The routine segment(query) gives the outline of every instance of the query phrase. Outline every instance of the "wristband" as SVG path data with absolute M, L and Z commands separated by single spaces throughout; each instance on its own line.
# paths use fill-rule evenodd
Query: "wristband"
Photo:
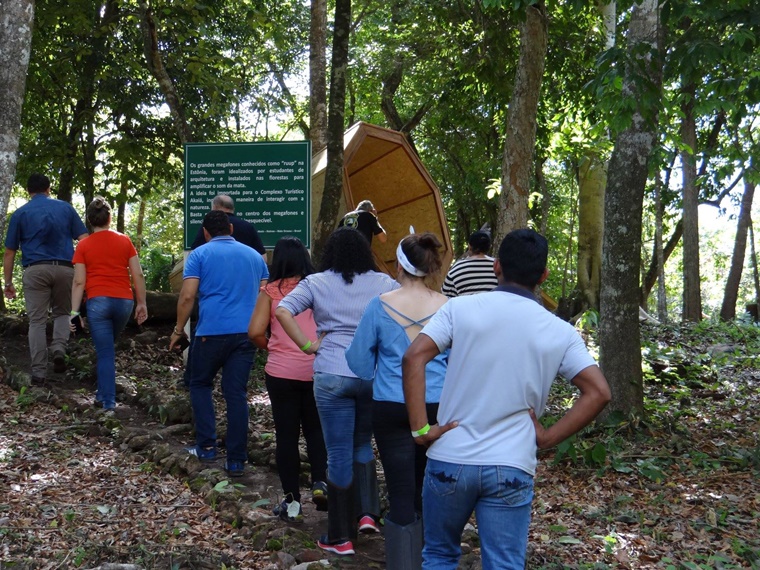
M 422 436 L 426 434 L 430 431 L 431 427 L 430 427 L 429 423 L 428 423 L 417 431 L 411 431 L 411 433 L 412 437 L 416 438 Z
M 73 311 L 73 309 L 70 313 L 70 316 L 73 317 L 80 316 L 80 312 L 78 311 Z
M 178 330 L 176 326 L 173 329 L 173 334 L 180 336 L 184 336 L 184 332 L 182 330 Z
M 311 347 L 312 343 L 309 339 L 306 344 L 299 349 L 304 352 L 305 352 Z

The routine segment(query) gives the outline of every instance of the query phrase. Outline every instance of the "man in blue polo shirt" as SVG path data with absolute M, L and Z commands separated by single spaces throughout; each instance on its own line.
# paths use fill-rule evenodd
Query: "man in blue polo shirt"
M 177 322 L 170 339 L 170 350 L 185 336 L 184 329 L 197 296 L 199 304 L 199 318 L 190 352 L 190 393 L 195 423 L 196 445 L 187 450 L 204 462 L 213 462 L 216 458 L 216 423 L 212 396 L 214 376 L 222 368 L 222 388 L 227 407 L 226 470 L 230 476 L 242 476 L 247 455 L 248 411 L 247 384 L 255 352 L 247 334 L 249 320 L 253 312 L 260 286 L 265 285 L 269 273 L 262 256 L 252 249 L 231 238 L 232 226 L 225 212 L 214 210 L 205 215 L 203 229 L 207 242 L 191 252 L 185 263 L 183 286 L 180 292 L 177 308 Z
M 70 333 L 71 290 L 74 271 L 72 261 L 74 251 L 73 240 L 80 240 L 87 236 L 87 229 L 70 203 L 50 198 L 50 180 L 42 174 L 31 174 L 27 184 L 27 189 L 31 196 L 29 202 L 17 209 L 11 217 L 5 242 L 5 251 L 3 260 L 4 280 L 4 293 L 7 299 L 16 298 L 16 290 L 12 280 L 14 263 L 17 250 L 21 249 L 22 255 L 24 298 L 29 321 L 29 344 L 31 356 L 32 383 L 43 383 L 47 376 L 48 351 L 46 334 L 47 318 L 50 310 L 54 321 L 53 334 L 50 350 L 53 354 L 54 372 L 65 372 L 65 352 Z

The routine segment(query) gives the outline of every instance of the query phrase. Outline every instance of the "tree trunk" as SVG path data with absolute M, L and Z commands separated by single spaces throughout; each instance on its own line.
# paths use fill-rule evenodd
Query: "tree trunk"
M 343 188 L 344 167 L 343 163 L 344 145 L 343 139 L 344 127 L 346 85 L 348 67 L 349 45 L 351 15 L 351 0 L 337 0 L 335 10 L 328 119 L 327 160 L 325 175 L 325 185 L 318 215 L 314 230 L 313 257 L 318 264 L 321 253 L 328 238 L 336 226 L 340 200 Z
M 725 321 L 734 319 L 736 315 L 736 306 L 745 258 L 747 236 L 750 223 L 752 205 L 755 188 L 755 184 L 746 180 L 742 199 L 731 263 L 726 283 L 720 314 L 720 318 Z
M 184 144 L 193 141 L 192 133 L 182 105 L 173 83 L 165 67 L 159 50 L 156 26 L 152 11 L 147 2 L 143 1 L 139 3 L 141 16 L 140 23 L 143 36 L 143 52 L 145 56 L 148 69 L 156 80 L 164 96 L 181 143 Z
M 528 215 L 528 200 L 531 188 L 531 172 L 535 147 L 538 102 L 540 95 L 548 38 L 548 21 L 544 1 L 540 0 L 527 8 L 525 21 L 521 24 L 520 37 L 520 53 L 514 87 L 508 110 L 506 136 L 501 174 L 502 178 L 497 227 L 493 237 L 497 248 L 504 236 L 512 230 L 527 227 Z
M 315 154 L 320 151 L 326 146 L 327 136 L 327 104 L 326 81 L 326 61 L 327 9 L 326 0 L 312 0 L 311 6 L 309 62 L 310 84 L 310 124 L 309 135 L 312 145 L 312 153 Z
M 8 206 L 15 178 L 20 134 L 22 109 L 25 93 L 27 71 L 31 53 L 31 45 L 34 16 L 34 0 L 14 0 L 0 3 L 0 81 L 0 235 L 4 240 Z M 6 311 L 5 298 L 0 294 L 0 311 Z
M 655 239 L 653 260 L 657 266 L 658 289 L 657 302 L 657 309 L 658 319 L 663 323 L 667 322 L 667 304 L 664 267 L 665 259 L 663 244 L 663 219 L 664 209 L 662 204 L 661 187 L 659 176 L 655 187 Z
M 580 164 L 578 177 L 579 193 L 578 253 L 577 258 L 577 287 L 583 310 L 590 308 L 598 311 L 601 280 L 602 243 L 604 227 L 604 192 L 607 182 L 607 171 L 608 165 L 605 159 L 592 149 L 584 154 Z M 602 17 L 605 34 L 605 49 L 611 49 L 615 44 L 616 18 L 616 3 L 613 1 L 608 3 L 598 2 L 597 9 Z M 604 135 L 601 139 L 606 141 L 608 137 Z
M 144 228 L 144 224 L 146 209 L 146 205 L 147 201 L 144 195 L 140 199 L 137 222 L 136 225 L 136 233 L 134 243 L 134 245 L 139 255 L 143 241 Z
M 755 292 L 755 302 L 759 314 L 760 312 L 760 270 L 758 267 L 758 262 L 755 244 L 753 224 L 752 220 L 750 218 L 749 229 L 749 235 L 750 241 L 753 272 L 753 280 Z
M 25 93 L 27 71 L 31 53 L 31 44 L 34 15 L 34 0 L 15 0 L 0 3 L 0 87 L 0 236 L 5 237 L 5 225 L 10 196 L 15 179 L 20 134 L 22 109 Z
M 600 295 L 600 364 L 611 386 L 613 400 L 604 412 L 605 416 L 614 411 L 630 414 L 643 412 L 643 395 L 639 317 L 642 212 L 644 191 L 648 175 L 648 162 L 657 137 L 657 109 L 640 107 L 641 91 L 648 88 L 659 90 L 661 83 L 661 60 L 655 59 L 659 44 L 659 17 L 657 0 L 645 0 L 640 4 L 633 7 L 629 26 L 627 52 L 631 62 L 624 67 L 623 97 L 636 101 L 639 106 L 632 116 L 631 125 L 617 137 L 609 166 L 608 182 L 605 194 L 605 227 L 603 243 L 602 272 L 604 278 Z
M 694 115 L 695 86 L 691 85 L 684 89 L 689 100 L 682 105 L 683 117 L 681 125 L 681 133 L 682 141 L 687 148 L 681 151 L 681 158 L 683 178 L 683 305 L 682 321 L 700 322 L 702 316 L 701 297 L 701 289 L 699 265 L 699 224 L 698 219 L 699 191 L 697 183 L 696 156 L 697 149 L 696 126 Z
M 588 308 L 599 310 L 599 298 L 601 283 L 602 242 L 604 229 L 604 201 L 605 187 L 607 183 L 607 163 L 589 151 L 584 157 L 578 170 L 579 200 L 577 286 L 584 303 L 584 310 Z

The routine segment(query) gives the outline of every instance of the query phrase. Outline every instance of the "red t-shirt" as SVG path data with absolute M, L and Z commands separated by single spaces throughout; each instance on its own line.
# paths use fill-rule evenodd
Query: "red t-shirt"
M 106 297 L 132 299 L 133 297 L 128 266 L 129 259 L 137 255 L 137 252 L 128 236 L 112 230 L 103 230 L 94 233 L 79 242 L 76 248 L 72 262 L 76 264 L 85 264 L 86 278 L 85 288 L 88 298 L 104 296 Z

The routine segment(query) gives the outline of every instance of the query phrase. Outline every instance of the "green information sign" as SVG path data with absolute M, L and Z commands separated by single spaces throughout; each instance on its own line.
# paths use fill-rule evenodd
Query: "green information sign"
M 234 201 L 236 215 L 254 225 L 266 247 L 272 249 L 281 236 L 293 235 L 310 248 L 311 192 L 311 141 L 281 142 L 221 143 L 189 143 L 185 145 L 185 170 L 184 247 L 189 250 L 215 195 L 228 194 Z

